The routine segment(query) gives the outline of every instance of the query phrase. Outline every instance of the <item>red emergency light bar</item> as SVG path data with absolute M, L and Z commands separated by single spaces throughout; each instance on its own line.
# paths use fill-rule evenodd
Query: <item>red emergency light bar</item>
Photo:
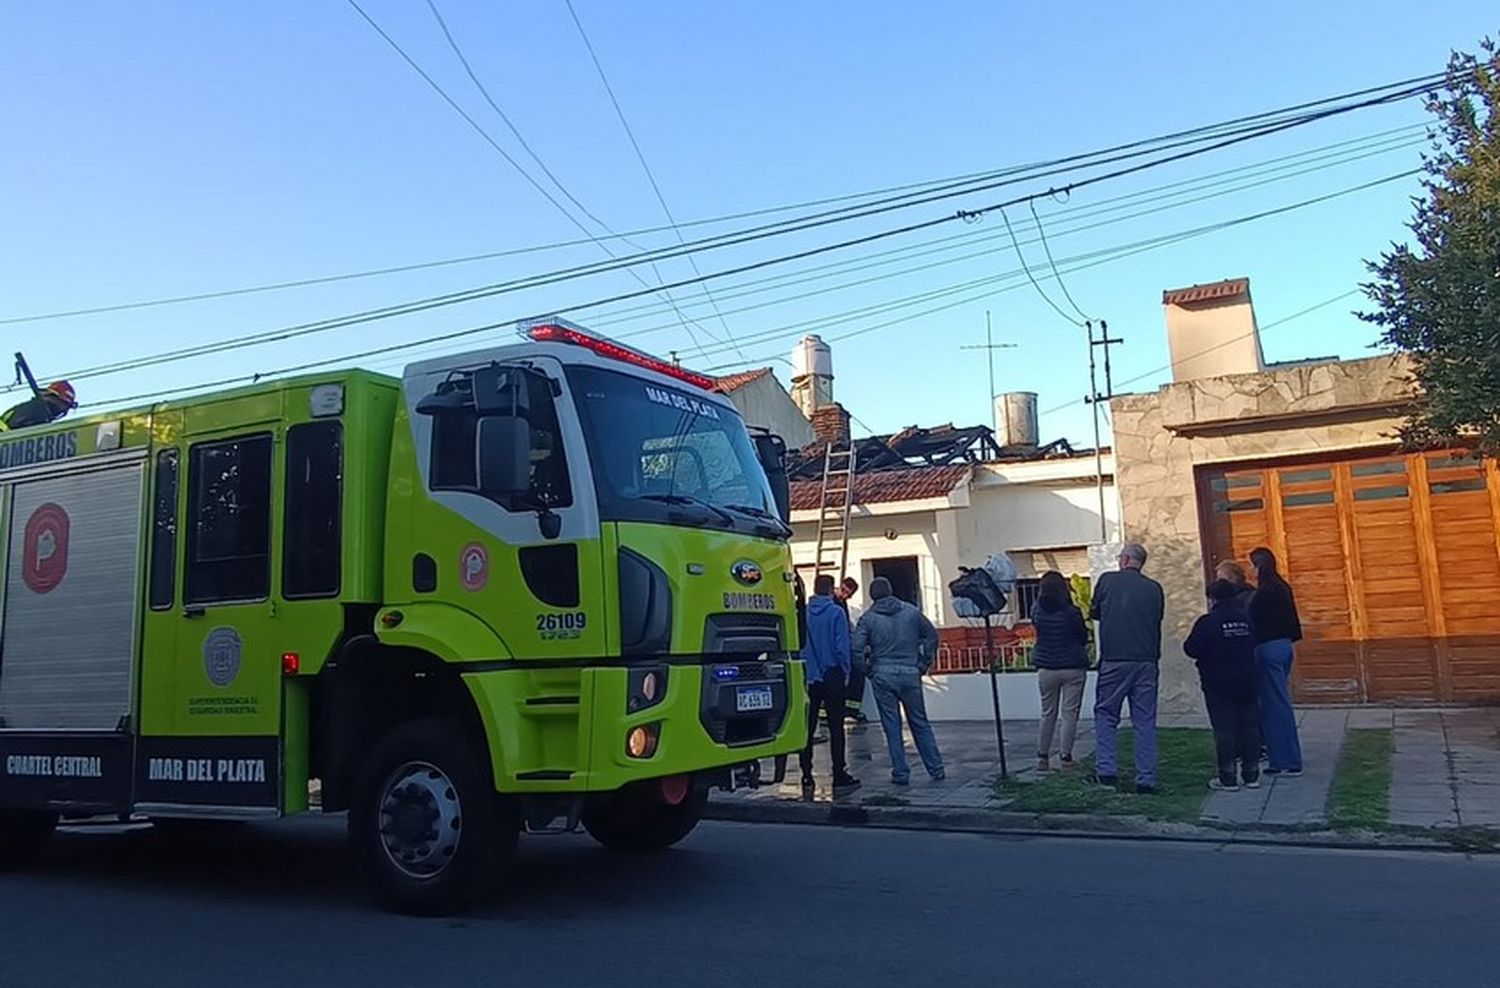
M 583 347 L 606 358 L 617 360 L 672 377 L 707 391 L 712 391 L 716 385 L 716 380 L 710 376 L 691 371 L 608 340 L 565 326 L 554 323 L 544 323 L 530 327 L 526 334 L 534 341 L 566 343 Z

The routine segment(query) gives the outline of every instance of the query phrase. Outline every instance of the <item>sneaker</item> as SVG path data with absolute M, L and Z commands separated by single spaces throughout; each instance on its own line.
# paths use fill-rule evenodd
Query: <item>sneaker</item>
M 904 777 L 892 776 L 891 779 L 892 784 L 899 786 L 905 786 L 909 785 L 909 777 Z
M 858 788 L 862 785 L 861 779 L 851 776 L 840 779 L 835 779 L 833 785 L 833 789 L 835 793 L 848 792 Z
M 1060 763 L 1064 769 L 1069 769 L 1074 767 L 1076 763 L 1072 755 L 1070 754 L 1065 754 L 1060 757 Z
M 1214 777 L 1209 780 L 1208 785 L 1208 789 L 1218 792 L 1236 792 L 1240 790 L 1240 786 L 1236 783 L 1226 783 L 1218 777 Z
M 1243 784 L 1245 789 L 1258 789 L 1262 787 L 1262 784 L 1259 777 L 1249 779 L 1245 780 Z
M 945 780 L 946 776 L 945 770 L 939 770 L 938 772 L 930 774 L 931 781 L 940 782 Z
M 1136 789 L 1136 794 L 1153 796 L 1158 794 L 1159 790 L 1156 785 L 1148 785 L 1137 784 Z
M 801 789 L 808 790 L 814 789 L 816 785 L 814 777 L 810 775 L 802 776 L 801 783 Z
M 1089 780 L 1096 785 L 1112 789 L 1118 788 L 1118 780 L 1117 776 L 1111 775 L 1100 775 L 1096 774 Z
M 1046 773 L 1050 771 L 1050 762 L 1048 756 L 1038 756 L 1037 763 L 1037 771 L 1040 773 Z
M 1282 772 L 1281 774 L 1288 778 L 1297 778 L 1303 776 L 1303 770 L 1299 769 L 1290 769 Z

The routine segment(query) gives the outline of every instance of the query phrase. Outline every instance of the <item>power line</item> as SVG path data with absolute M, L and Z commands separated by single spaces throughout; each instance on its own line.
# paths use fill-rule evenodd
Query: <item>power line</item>
M 975 251 L 882 274 L 850 280 L 803 292 L 780 296 L 727 310 L 728 314 L 740 314 L 801 301 L 874 283 L 882 282 L 947 265 L 967 261 L 1011 250 L 1007 245 Z M 1252 189 L 1282 178 L 1260 179 L 1226 190 L 1132 212 L 1065 230 L 1065 234 L 1080 233 L 1157 214 L 1167 210 L 1219 198 L 1224 195 Z M 789 280 L 780 276 L 743 283 L 720 298 L 728 300 L 765 294 L 770 289 L 753 287 L 771 282 L 793 285 L 827 280 L 828 274 L 810 274 Z M 1002 275 L 992 276 L 908 297 L 913 303 L 1023 274 L 1020 269 Z M 637 338 L 674 327 L 666 323 L 621 333 L 612 331 L 611 336 L 621 340 Z M 813 272 L 841 266 L 850 272 L 886 266 L 893 260 L 860 263 L 851 267 L 844 262 L 807 269 Z M 638 320 L 640 316 L 589 320 L 590 328 L 601 329 Z M 909 248 L 901 248 L 873 256 L 909 254 L 914 257 L 948 252 L 955 248 L 948 246 L 911 253 Z M 801 319 L 794 325 L 804 331 L 813 331 L 826 323 L 824 319 Z M 888 308 L 885 302 L 852 311 L 855 316 Z M 660 307 L 639 306 L 615 311 L 619 313 L 641 312 L 649 314 Z M 1330 162 L 1292 174 L 1299 175 L 1332 167 Z M 1090 207 L 1078 207 L 1081 213 L 1110 212 Z M 983 240 L 997 240 L 1005 237 L 1004 231 Z M 742 349 L 735 347 L 741 358 L 745 356 Z M 1118 201 L 1133 197 L 1123 196 Z M 1152 196 L 1147 201 L 1161 198 Z
M 1188 355 L 1182 360 L 1191 360 L 1207 355 L 1225 347 L 1293 321 L 1360 293 L 1359 288 L 1346 291 L 1249 331 L 1235 336 Z M 1170 363 L 1119 382 L 1122 386 L 1137 383 L 1172 369 L 1173 364 Z M 1075 399 L 1046 410 L 1040 414 L 1049 415 L 1082 403 L 1083 399 Z M 1420 171 L 1415 170 L 1399 177 L 1405 177 Z
M 259 380 L 402 351 L 426 344 L 451 341 L 513 326 L 512 319 L 442 334 L 419 341 L 408 341 L 298 364 L 250 375 L 243 375 L 90 403 L 86 407 L 130 404 L 193 390 L 220 388 Z M 1325 195 L 1171 235 L 1154 238 L 1115 252 L 1114 260 L 1184 240 L 1314 205 L 1419 173 L 1421 169 L 1414 169 Z M 965 304 L 987 296 L 982 295 L 943 305 L 927 311 L 833 337 L 833 341 L 851 338 L 908 321 L 913 318 Z M 1106 263 L 1112 258 L 1102 257 L 1071 269 L 1069 273 Z M 770 334 L 757 334 L 756 338 L 741 340 L 745 343 L 770 342 Z M 604 304 L 604 299 L 562 310 L 575 311 Z M 715 371 L 740 364 L 728 364 L 708 369 Z M 777 331 L 781 337 L 789 334 Z
M 686 242 L 653 172 L 631 127 L 592 43 L 573 5 L 572 0 L 565 0 L 566 7 L 586 49 L 638 161 L 667 220 L 680 244 Z M 703 294 L 711 304 L 727 339 L 733 341 L 733 334 L 706 283 L 702 286 Z M 694 274 L 701 277 L 702 273 L 694 256 L 689 254 L 687 258 Z
M 1086 324 L 1091 321 L 1091 317 L 1081 309 L 1070 293 L 1064 280 L 1058 270 L 1047 239 L 1044 227 L 1037 212 L 1034 199 L 1028 205 L 1046 258 L 1055 280 L 1068 302 Z
M 1444 80 L 1443 73 L 1436 73 L 1266 112 L 1060 158 L 993 170 L 735 213 L 680 223 L 678 227 L 712 226 L 736 220 L 884 196 L 880 203 L 890 203 L 911 195 L 958 189 L 965 185 L 1014 175 L 1018 182 L 1034 171 L 1068 165 L 1086 167 L 1082 162 L 1148 146 L 1222 131 L 1237 125 L 1393 89 Z M 595 243 L 601 238 L 590 234 L 587 238 L 468 255 L 425 262 L 383 267 L 339 274 L 85 308 L 2 318 L 0 325 L 93 315 L 142 308 L 199 302 L 261 292 L 287 290 L 353 279 L 385 276 L 445 266 L 477 262 Z M 670 225 L 633 230 L 619 237 L 637 237 L 670 230 Z M 862 205 L 815 215 L 819 217 L 864 207 Z M 753 229 L 771 229 L 783 224 L 771 224 Z
M 1005 210 L 1001 209 L 999 213 L 1003 220 L 1006 230 L 1009 235 L 1017 257 L 1027 278 L 1036 291 L 1047 304 L 1065 320 L 1071 324 L 1082 329 L 1083 323 L 1071 316 L 1051 299 L 1043 289 L 1031 271 L 1026 261 L 1019 242 Z
M 617 258 L 615 252 L 540 183 L 467 112 L 452 97 L 418 62 L 354 0 L 346 0 L 360 15 L 401 58 L 498 154 L 597 247 L 611 259 Z M 576 200 L 532 151 L 520 133 L 479 81 L 458 47 L 436 7 L 428 3 L 450 44 L 484 97 L 527 151 L 564 194 L 600 225 L 605 226 Z M 648 283 L 635 272 L 627 269 L 629 274 L 642 285 L 648 287 Z M 684 319 L 683 327 L 692 338 L 692 330 Z M 673 305 L 670 294 L 665 294 L 666 301 Z
M 547 285 L 612 269 L 608 266 L 590 265 L 418 300 L 208 344 L 69 373 L 68 377 L 97 376 L 308 335 Z M 651 288 L 618 294 L 581 308 L 611 305 L 668 290 L 734 276 L 918 232 L 955 221 L 969 222 L 990 213 L 1052 192 L 1030 194 L 895 227 L 760 260 Z M 1421 90 L 1408 90 L 1237 133 L 1200 146 L 1075 180 L 1064 188 L 1072 191 L 1143 172 L 1344 113 L 1417 95 Z M 709 238 L 709 242 L 690 242 L 655 257 L 681 256 L 696 249 L 715 249 L 833 223 L 909 208 L 915 201 L 874 208 L 852 216 L 817 219 L 799 226 L 767 233 L 753 230 L 734 238 Z M 967 193 L 946 193 L 915 202 L 936 201 Z M 615 267 L 641 262 L 638 255 L 615 262 Z M 997 186 L 1013 184 L 1002 180 Z

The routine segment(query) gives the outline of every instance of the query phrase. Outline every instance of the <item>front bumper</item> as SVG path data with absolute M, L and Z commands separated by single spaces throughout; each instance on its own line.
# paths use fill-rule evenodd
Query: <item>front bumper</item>
M 607 792 L 641 780 L 710 771 L 788 755 L 804 748 L 807 736 L 803 663 L 785 658 L 743 658 L 719 653 L 686 663 L 682 658 L 567 670 L 505 669 L 465 674 L 486 726 L 497 791 L 524 793 L 568 793 Z M 665 669 L 665 687 L 656 703 L 629 711 L 631 670 Z M 647 757 L 633 758 L 627 751 L 627 737 L 638 726 L 655 732 L 655 748 Z M 770 708 L 739 711 L 736 698 L 742 690 L 771 692 Z

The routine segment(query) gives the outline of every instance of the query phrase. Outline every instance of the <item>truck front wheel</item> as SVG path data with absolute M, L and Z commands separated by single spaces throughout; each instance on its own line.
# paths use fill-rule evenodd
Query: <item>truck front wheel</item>
M 49 813 L 25 811 L 0 811 L 0 871 L 18 869 L 30 865 L 38 858 L 55 831 L 58 816 Z
M 588 808 L 581 817 L 584 827 L 599 843 L 613 850 L 641 853 L 662 850 L 677 843 L 690 834 L 702 818 L 709 792 L 702 786 L 687 784 L 684 791 L 674 791 L 675 786 L 669 781 L 634 784 L 621 789 Z
M 482 758 L 464 739 L 468 737 L 461 724 L 430 718 L 401 726 L 371 751 L 351 802 L 349 820 L 350 839 L 357 865 L 377 901 L 395 911 L 424 915 L 445 915 L 459 911 L 492 882 L 513 854 L 519 830 L 497 795 Z

